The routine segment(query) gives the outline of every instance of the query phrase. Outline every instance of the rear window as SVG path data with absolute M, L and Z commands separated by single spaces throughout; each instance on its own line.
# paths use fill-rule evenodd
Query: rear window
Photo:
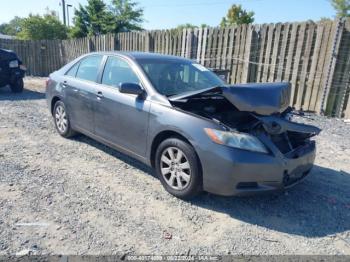
M 75 77 L 80 64 L 81 63 L 77 63 L 72 67 L 70 67 L 72 68 L 68 70 L 66 74 L 68 76 Z

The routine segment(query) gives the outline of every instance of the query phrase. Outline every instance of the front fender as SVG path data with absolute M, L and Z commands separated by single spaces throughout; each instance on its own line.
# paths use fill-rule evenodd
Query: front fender
M 191 144 L 195 149 L 198 154 L 200 148 L 203 150 L 208 150 L 207 146 L 211 141 L 204 131 L 204 128 L 211 128 L 222 129 L 219 125 L 212 121 L 177 109 L 173 107 L 153 102 L 151 105 L 150 112 L 149 125 L 148 140 L 147 157 L 150 159 L 151 156 L 152 144 L 157 135 L 165 131 L 169 131 L 177 133 L 186 138 Z

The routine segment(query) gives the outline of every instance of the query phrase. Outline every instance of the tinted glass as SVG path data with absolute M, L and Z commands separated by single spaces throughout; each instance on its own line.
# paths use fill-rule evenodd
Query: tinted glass
M 225 84 L 217 75 L 199 64 L 175 59 L 136 59 L 141 66 L 158 92 L 166 96 L 170 96 L 213 87 Z
M 92 81 L 96 81 L 98 74 L 99 68 L 102 60 L 102 56 L 91 56 L 84 59 L 80 62 L 80 65 L 76 75 L 77 78 Z
M 108 85 L 111 86 L 119 86 L 120 83 L 134 83 L 139 84 L 139 80 L 137 76 L 129 65 L 126 61 L 120 58 L 114 57 L 109 57 L 105 66 L 105 67 L 102 79 L 102 84 Z
M 77 63 L 69 70 L 68 71 L 66 74 L 68 76 L 75 77 L 80 64 L 81 63 Z

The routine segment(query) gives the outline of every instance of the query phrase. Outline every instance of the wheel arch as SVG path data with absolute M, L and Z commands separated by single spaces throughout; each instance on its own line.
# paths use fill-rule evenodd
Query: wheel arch
M 172 130 L 165 130 L 163 131 L 162 131 L 155 136 L 152 142 L 150 153 L 150 162 L 152 167 L 155 168 L 155 162 L 156 152 L 159 145 L 165 140 L 171 138 L 177 138 L 189 144 L 194 150 L 200 166 L 200 169 L 202 169 L 202 165 L 195 148 L 188 138 L 187 139 L 184 135 Z
M 53 115 L 54 106 L 58 100 L 59 101 L 62 100 L 59 96 L 55 96 L 51 99 L 50 110 L 51 114 Z

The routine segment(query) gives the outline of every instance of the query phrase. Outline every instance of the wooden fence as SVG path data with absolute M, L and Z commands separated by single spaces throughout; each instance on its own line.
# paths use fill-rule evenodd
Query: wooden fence
M 323 21 L 316 23 L 312 22 L 234 26 L 225 28 L 209 28 L 174 30 L 131 32 L 78 39 L 66 40 L 25 41 L 15 40 L 0 40 L 0 48 L 12 49 L 18 53 L 28 67 L 28 74 L 38 76 L 45 76 L 77 57 L 88 52 L 117 50 L 126 51 L 144 51 L 175 55 L 193 59 L 210 68 L 229 70 L 228 82 L 233 83 L 288 81 L 292 83 L 292 94 L 290 104 L 299 109 L 308 110 L 333 116 L 350 118 L 350 19 L 345 20 Z

